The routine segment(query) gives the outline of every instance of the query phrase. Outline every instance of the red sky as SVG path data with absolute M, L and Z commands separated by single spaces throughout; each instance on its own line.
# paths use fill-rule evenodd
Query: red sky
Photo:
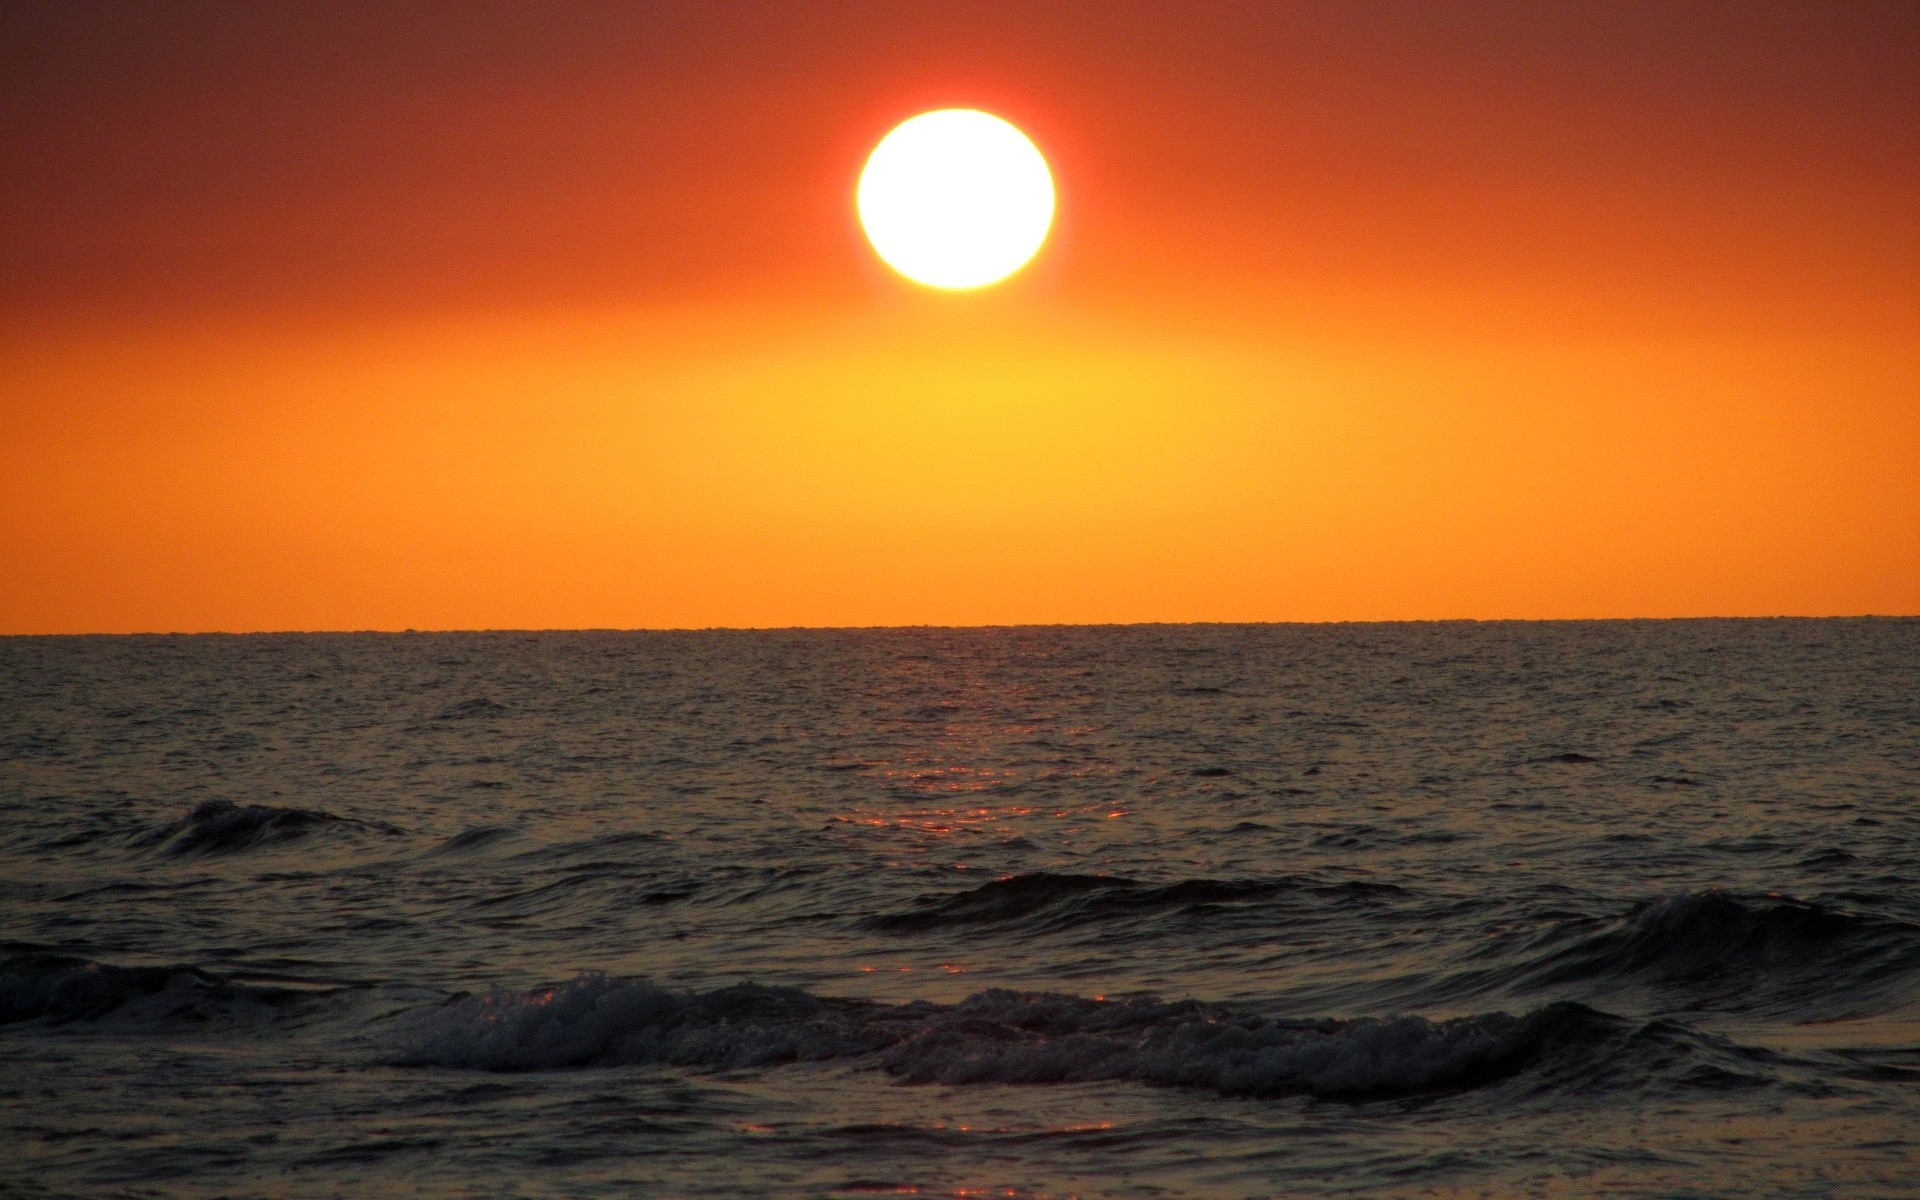
M 1920 9 L 1910 4 L 1025 4 L 8 5 L 1 15 L 0 631 L 731 625 L 1920 612 Z M 1049 156 L 1060 190 L 1059 226 L 1033 266 L 1005 285 L 961 297 L 914 288 L 879 266 L 857 231 L 850 195 L 864 153 L 899 119 L 950 104 L 986 108 L 1020 124 Z

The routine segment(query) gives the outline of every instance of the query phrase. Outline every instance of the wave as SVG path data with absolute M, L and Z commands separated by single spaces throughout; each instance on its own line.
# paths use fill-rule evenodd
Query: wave
M 1052 926 L 1066 926 L 1148 910 L 1242 903 L 1283 896 L 1297 896 L 1326 901 L 1347 901 L 1402 893 L 1396 885 L 1354 881 L 1194 879 L 1156 886 L 1117 876 L 1037 873 L 1000 878 L 970 890 L 924 897 L 915 909 L 872 917 L 863 922 L 866 928 L 899 932 L 954 926 L 986 925 L 1037 918 Z
M 1499 1011 L 1439 1019 L 1408 1015 L 1349 1019 L 1282 1019 L 1239 1005 L 987 990 L 952 1004 L 883 1002 L 817 996 L 798 988 L 744 984 L 707 991 L 677 991 L 644 979 L 585 974 L 566 983 L 525 991 L 503 990 L 433 1001 L 433 989 L 385 984 L 378 1007 L 354 1000 L 366 985 L 277 986 L 228 978 L 195 966 L 117 966 L 52 953 L 26 952 L 0 962 L 0 1025 L 96 1023 L 134 1034 L 242 1026 L 327 1014 L 354 1019 L 353 1043 L 366 1046 L 366 1017 L 385 1029 L 373 1035 L 382 1060 L 396 1066 L 509 1071 L 640 1065 L 736 1070 L 812 1062 L 887 1074 L 905 1083 L 944 1085 L 1122 1083 L 1201 1089 L 1226 1096 L 1366 1099 L 1463 1092 L 1512 1080 L 1523 1089 L 1565 1091 L 1763 1086 L 1779 1080 L 1790 1059 L 1705 1035 L 1673 1020 L 1636 1023 L 1578 1003 L 1560 1000 L 1520 1015 Z
M 499 990 L 461 1000 L 417 1019 L 393 1051 L 397 1065 L 509 1071 L 638 1064 L 738 1069 L 801 1062 L 834 1062 L 886 1072 L 910 1083 L 1032 1084 L 1116 1081 L 1207 1089 L 1224 1095 L 1376 1097 L 1473 1088 L 1513 1074 L 1548 1056 L 1622 1042 L 1629 1034 L 1627 1022 L 1576 1004 L 1557 1003 L 1522 1016 L 1492 1013 L 1435 1021 L 1415 1016 L 1355 1020 L 1285 1021 L 1195 1001 L 1113 1000 L 990 989 L 948 1006 L 921 1001 L 898 1005 L 818 997 L 799 989 L 743 984 L 707 992 L 674 991 L 645 980 L 591 974 L 527 993 Z
M 476 826 L 452 836 L 426 853 L 422 857 L 433 857 L 464 854 L 486 848 L 515 836 L 516 831 L 512 826 Z
M 389 825 L 339 816 L 325 811 L 260 805 L 238 805 L 229 800 L 214 800 L 201 803 L 187 817 L 166 824 L 134 840 L 137 846 L 157 848 L 174 857 L 223 854 L 264 845 L 299 839 L 324 829 L 372 831 L 393 835 L 400 831 Z
M 192 966 L 131 967 L 103 964 L 81 958 L 36 952 L 13 956 L 0 963 L 0 1025 L 39 1020 L 53 1025 L 113 1016 L 144 1024 L 165 1024 L 180 1021 L 203 1022 L 216 1017 L 282 1006 L 302 993 L 287 989 L 238 983 Z
M 1831 1016 L 1867 1012 L 1920 996 L 1920 927 L 1889 919 L 1862 916 L 1785 897 L 1745 897 L 1713 889 L 1644 903 L 1597 931 L 1590 920 L 1563 921 L 1544 940 L 1548 947 L 1518 967 L 1516 982 L 1530 990 L 1561 990 L 1575 984 L 1603 990 L 1625 987 L 1651 988 L 1689 1007 Z

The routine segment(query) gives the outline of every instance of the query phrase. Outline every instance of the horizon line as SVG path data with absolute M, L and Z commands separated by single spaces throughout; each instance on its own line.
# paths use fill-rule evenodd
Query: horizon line
M 1920 613 L 1868 613 L 1842 614 L 1776 614 L 1603 617 L 1446 617 L 1436 618 L 1233 621 L 1229 620 L 1077 622 L 1017 622 L 961 624 L 907 623 L 852 625 L 784 625 L 477 627 L 401 627 L 91 631 L 41 632 L 0 632 L 0 640 L 71 638 L 120 638 L 392 636 L 572 634 L 761 633 L 842 633 L 908 631 L 975 631 L 1093 629 L 1309 627 L 1417 625 L 1618 624 L 1637 623 L 1827 621 L 1911 621 L 1920 619 Z

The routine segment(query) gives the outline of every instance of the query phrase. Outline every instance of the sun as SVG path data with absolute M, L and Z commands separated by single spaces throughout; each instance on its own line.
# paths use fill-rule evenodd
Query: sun
M 1050 230 L 1055 207 L 1054 182 L 1044 157 L 1025 134 L 1004 119 L 973 109 L 947 109 L 923 113 L 900 124 L 884 137 L 869 156 L 858 182 L 856 204 L 862 226 L 879 257 L 904 276 L 931 287 L 955 290 L 977 288 L 1003 280 L 1035 256 Z

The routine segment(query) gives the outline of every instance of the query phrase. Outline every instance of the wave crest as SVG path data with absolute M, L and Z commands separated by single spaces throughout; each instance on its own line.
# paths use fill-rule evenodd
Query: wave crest
M 133 967 L 104 964 L 76 957 L 31 952 L 0 961 L 0 1025 L 36 1020 L 55 1024 L 99 1019 L 110 1014 L 140 1023 L 164 1023 L 180 1020 L 202 1021 L 246 1008 L 274 1007 L 290 999 L 294 993 L 279 989 L 239 984 L 192 966 Z
M 1344 1021 L 1281 1021 L 1205 1003 L 984 991 L 951 1006 L 920 1002 L 898 1005 L 817 997 L 798 989 L 745 984 L 709 992 L 674 992 L 646 980 L 584 975 L 568 983 L 527 992 L 496 991 L 462 1000 L 429 1014 L 410 1031 L 395 1056 L 402 1065 L 509 1070 L 624 1064 L 737 1067 L 808 1061 L 844 1061 L 922 1084 L 1123 1082 L 1210 1089 L 1228 1095 L 1376 1096 L 1473 1087 L 1520 1069 L 1561 1042 L 1612 1038 L 1624 1023 L 1578 1005 L 1556 1004 L 1524 1016 L 1492 1013 L 1436 1022 L 1412 1016 Z
M 1908 998 L 1920 976 L 1920 929 L 1898 921 L 1861 916 L 1786 897 L 1754 898 L 1715 890 L 1677 895 L 1637 906 L 1609 928 L 1594 932 L 1590 921 L 1564 923 L 1548 939 L 1563 944 L 1535 957 L 1520 970 L 1523 986 L 1545 989 L 1574 984 L 1640 986 L 1678 995 L 1692 1004 L 1736 1010 L 1777 1009 L 1808 1016 L 1870 1011 L 1888 1000 Z
M 136 840 L 135 845 L 158 848 L 170 856 L 185 857 L 221 854 L 299 839 L 322 830 L 371 830 L 388 834 L 398 833 L 392 827 L 315 810 L 258 805 L 239 805 L 225 799 L 203 802 L 184 818 L 161 826 Z
M 521 1070 L 617 1063 L 651 1063 L 690 1066 L 738 1067 L 835 1058 L 877 1049 L 886 1043 L 879 1026 L 860 1020 L 860 1003 L 825 1001 L 798 989 L 744 984 L 708 992 L 676 992 L 643 980 L 585 974 L 568 983 L 526 992 L 499 989 L 462 999 L 418 1022 L 396 1058 L 403 1065 L 427 1065 L 490 1070 Z
M 1123 877 L 1040 873 L 1001 878 L 965 891 L 923 898 L 918 908 L 872 917 L 862 923 L 869 928 L 894 932 L 1001 923 L 1032 919 L 1053 927 L 1074 925 L 1140 911 L 1252 902 L 1285 896 L 1346 901 L 1403 892 L 1395 885 L 1353 881 L 1192 879 L 1156 886 Z

